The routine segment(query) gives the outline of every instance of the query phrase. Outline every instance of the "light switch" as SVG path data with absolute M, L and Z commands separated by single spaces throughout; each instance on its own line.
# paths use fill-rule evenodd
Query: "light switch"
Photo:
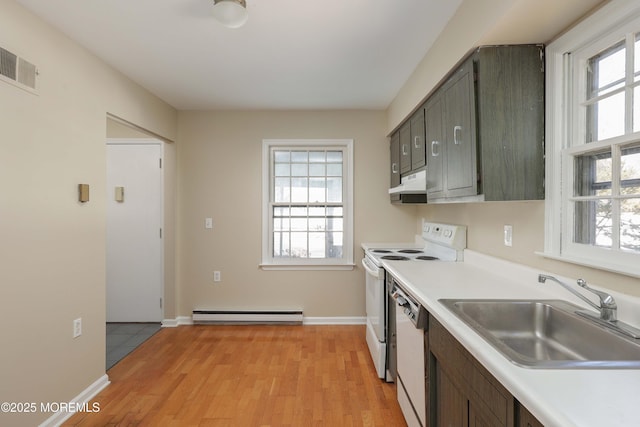
M 512 244 L 513 230 L 511 225 L 504 225 L 504 245 L 510 247 L 512 246 Z
M 212 218 L 206 218 L 205 221 L 205 228 L 208 229 L 212 229 L 213 227 L 213 222 Z

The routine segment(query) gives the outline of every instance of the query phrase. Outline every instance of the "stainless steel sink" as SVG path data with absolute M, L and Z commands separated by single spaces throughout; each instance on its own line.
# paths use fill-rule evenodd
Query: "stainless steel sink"
M 640 369 L 640 343 L 636 340 L 621 335 L 604 328 L 576 313 L 585 309 L 570 303 L 559 300 L 463 300 L 441 299 L 440 302 L 491 344 L 513 363 L 522 367 L 535 368 L 580 369 Z

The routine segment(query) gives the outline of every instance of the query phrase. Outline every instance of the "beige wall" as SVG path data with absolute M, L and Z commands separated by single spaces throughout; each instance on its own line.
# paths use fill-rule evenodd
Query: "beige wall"
M 589 282 L 635 296 L 640 296 L 640 284 L 637 278 L 612 273 L 548 259 L 534 253 L 544 250 L 544 201 L 533 201 L 529 202 L 492 202 L 469 204 L 429 205 L 421 207 L 418 211 L 418 224 L 420 224 L 421 218 L 464 225 L 468 226 L 467 244 L 470 249 L 546 271 L 573 278 L 583 278 Z M 503 233 L 504 225 L 513 225 L 513 247 L 506 247 L 503 242 Z
M 0 401 L 27 402 L 63 402 L 73 398 L 105 373 L 105 243 L 106 115 L 112 113 L 169 138 L 175 138 L 177 114 L 172 108 L 110 68 L 11 0 L 0 0 L 0 45 L 36 64 L 39 69 L 38 94 L 34 95 L 0 81 L 0 311 L 2 318 L 0 325 Z M 23 426 L 37 425 L 53 414 L 41 413 L 13 415 L 1 413 L 0 425 Z M 78 183 L 90 184 L 90 202 L 82 204 L 77 201 Z M 72 322 L 77 317 L 82 317 L 83 335 L 76 339 L 72 339 Z
M 583 15 L 604 2 L 600 0 L 464 0 L 439 37 L 396 96 L 388 108 L 386 132 L 391 133 L 416 108 L 463 56 L 473 48 L 481 45 L 531 43 L 546 43 Z
M 415 234 L 415 206 L 391 206 L 387 191 L 389 179 L 388 169 L 389 149 L 384 133 L 385 115 L 381 111 L 227 112 L 181 112 L 179 118 L 179 240 L 178 303 L 180 316 L 190 315 L 193 309 L 219 309 L 248 308 L 252 309 L 303 308 L 306 317 L 364 316 L 364 274 L 359 262 L 362 256 L 361 241 L 412 241 Z M 261 160 L 262 138 L 354 138 L 355 163 L 354 191 L 355 195 L 355 259 L 357 266 L 353 271 L 264 271 L 258 268 L 261 255 Z M 205 217 L 213 217 L 214 230 L 204 230 Z M 222 282 L 214 284 L 212 278 L 214 269 L 222 272 Z

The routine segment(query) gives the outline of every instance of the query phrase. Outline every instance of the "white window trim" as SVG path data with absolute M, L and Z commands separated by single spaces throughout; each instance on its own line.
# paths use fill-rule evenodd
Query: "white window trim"
M 640 17 L 640 6 L 636 0 L 614 0 L 587 18 L 549 45 L 546 50 L 546 160 L 545 244 L 544 252 L 538 254 L 545 257 L 637 277 L 640 277 L 640 255 L 598 248 L 589 248 L 569 242 L 573 232 L 569 229 L 573 221 L 562 194 L 572 194 L 569 185 L 573 167 L 568 151 L 571 134 L 577 130 L 571 126 L 576 122 L 565 107 L 574 90 L 571 65 L 565 54 L 578 51 L 600 39 L 608 39 L 611 32 L 627 25 L 632 21 Z
M 353 155 L 353 139 L 264 139 L 262 143 L 262 256 L 260 266 L 263 270 L 351 270 L 355 267 L 353 251 L 354 228 L 353 213 L 354 208 L 353 185 L 354 178 Z M 272 148 L 277 146 L 290 147 L 294 146 L 305 147 L 338 147 L 344 150 L 345 156 L 343 160 L 346 170 L 347 178 L 344 183 L 344 192 L 343 196 L 344 208 L 343 258 L 339 260 L 333 259 L 295 259 L 289 258 L 280 260 L 271 256 L 270 245 L 270 215 L 269 211 L 271 178 L 270 163 L 270 152 Z

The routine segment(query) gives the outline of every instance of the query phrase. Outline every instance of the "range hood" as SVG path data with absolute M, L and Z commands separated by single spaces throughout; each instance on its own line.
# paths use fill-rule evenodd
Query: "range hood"
M 389 189 L 389 194 L 426 194 L 426 169 L 418 172 L 405 176 L 401 178 L 401 184 L 393 188 Z

